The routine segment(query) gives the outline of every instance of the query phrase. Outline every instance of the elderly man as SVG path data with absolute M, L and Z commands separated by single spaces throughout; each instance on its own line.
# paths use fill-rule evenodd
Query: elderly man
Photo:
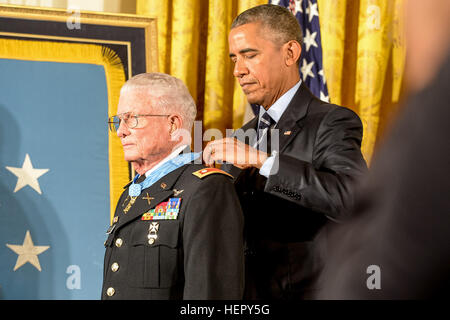
M 366 165 L 361 153 L 362 125 L 358 116 L 348 109 L 318 100 L 301 81 L 298 67 L 302 42 L 301 29 L 295 17 L 285 8 L 273 5 L 261 5 L 241 13 L 233 22 L 229 36 L 230 57 L 234 63 L 234 75 L 238 80 L 249 102 L 260 105 L 259 115 L 242 127 L 244 131 L 258 129 L 256 135 L 246 144 L 238 139 L 228 138 L 211 142 L 206 146 L 203 157 L 208 165 L 221 161 L 229 162 L 222 168 L 237 177 L 235 182 L 245 216 L 246 258 L 246 278 L 245 299 L 283 299 L 311 297 L 310 287 L 320 269 L 321 261 L 314 253 L 315 236 L 328 220 L 339 220 L 346 215 L 353 202 L 353 184 L 366 170 Z
M 162 73 L 139 74 L 126 82 L 121 91 L 117 115 L 109 118 L 110 129 L 116 132 L 122 143 L 126 161 L 130 162 L 138 175 L 128 184 L 118 203 L 112 224 L 107 232 L 108 237 L 105 243 L 106 251 L 104 263 L 103 299 L 241 299 L 243 291 L 243 220 L 241 208 L 229 173 L 192 163 L 201 155 L 190 153 L 185 133 L 189 133 L 196 115 L 196 107 L 187 89 L 179 79 Z

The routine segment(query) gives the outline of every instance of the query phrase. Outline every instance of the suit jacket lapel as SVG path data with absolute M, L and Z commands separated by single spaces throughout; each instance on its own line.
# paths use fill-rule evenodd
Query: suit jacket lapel
M 245 125 L 241 128 L 245 130 L 250 129 L 255 129 L 255 130 L 257 129 L 258 121 L 258 116 L 255 116 L 255 117 L 245 124 Z
M 299 121 L 306 116 L 311 99 L 312 100 L 313 96 L 307 87 L 302 83 L 297 91 L 283 114 L 274 129 L 279 129 L 279 151 L 283 152 L 284 150 L 295 137 L 301 130 L 301 126 L 299 125 Z
M 256 132 L 258 125 L 258 116 L 255 116 L 255 117 L 243 126 L 240 130 L 243 130 L 245 134 L 245 132 L 250 129 L 255 131 L 252 132 L 255 134 L 255 135 L 250 138 L 249 145 L 253 146 L 256 141 Z M 241 135 L 236 135 L 236 138 L 239 140 L 243 141 Z
M 314 96 L 303 82 L 302 82 L 299 88 L 290 102 L 274 129 L 279 129 L 279 151 L 282 152 L 301 130 L 300 120 L 306 116 L 310 103 Z M 258 116 L 256 116 L 241 128 L 244 132 L 249 129 L 257 130 L 258 120 Z M 250 141 L 250 145 L 253 145 L 255 141 Z M 242 141 L 239 136 L 235 136 Z

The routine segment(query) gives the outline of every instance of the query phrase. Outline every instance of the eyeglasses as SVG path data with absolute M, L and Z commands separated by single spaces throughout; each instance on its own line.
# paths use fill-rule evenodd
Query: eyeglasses
M 139 117 L 148 117 L 152 116 L 159 117 L 168 117 L 169 115 L 144 114 L 133 114 L 129 112 L 113 116 L 109 118 L 108 122 L 110 131 L 113 132 L 117 132 L 122 122 L 123 121 L 126 126 L 131 129 L 136 128 L 138 125 L 138 121 Z

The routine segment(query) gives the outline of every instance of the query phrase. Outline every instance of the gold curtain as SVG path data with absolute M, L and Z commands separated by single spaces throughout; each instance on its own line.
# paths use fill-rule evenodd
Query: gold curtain
M 257 5 L 267 3 L 267 0 L 228 0 L 224 1 L 210 0 L 137 0 L 137 14 L 158 17 L 158 34 L 159 70 L 177 77 L 185 82 L 197 104 L 198 110 L 197 120 L 203 120 L 203 129 L 216 128 L 225 133 L 225 128 L 239 128 L 242 124 L 247 102 L 239 86 L 232 76 L 232 68 L 228 54 L 228 32 L 233 19 L 244 10 Z
M 405 51 L 404 38 L 401 31 L 403 26 L 402 11 L 404 0 L 318 0 L 323 51 L 324 67 L 331 102 L 351 108 L 360 115 L 364 126 L 364 134 L 362 150 L 366 160 L 370 161 L 376 144 L 395 113 L 403 88 L 402 83 Z M 216 128 L 225 133 L 225 128 L 239 128 L 242 124 L 247 102 L 237 82 L 233 79 L 232 68 L 228 54 L 228 34 L 231 23 L 237 15 L 248 8 L 269 2 L 266 0 L 137 0 L 137 14 L 158 17 L 159 70 L 173 75 L 183 80 L 187 85 L 198 106 L 198 120 L 203 120 L 203 129 Z
M 364 134 L 362 146 L 362 151 L 367 161 L 370 161 L 377 144 L 397 111 L 400 98 L 403 94 L 404 90 L 402 81 L 403 77 L 405 58 L 405 41 L 403 31 L 404 20 L 403 15 L 404 0 L 318 0 L 322 41 L 324 71 L 326 76 L 331 102 L 349 107 L 360 115 L 364 128 Z

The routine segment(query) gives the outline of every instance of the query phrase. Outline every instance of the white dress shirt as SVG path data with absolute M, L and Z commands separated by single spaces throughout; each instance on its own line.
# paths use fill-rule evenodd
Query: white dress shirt
M 302 81 L 301 82 L 301 78 L 296 84 L 279 98 L 267 111 L 261 106 L 260 107 L 258 122 L 258 124 L 263 114 L 267 112 L 270 116 L 276 123 L 275 128 L 278 126 L 278 122 L 300 86 Z M 259 171 L 260 174 L 268 178 L 272 169 L 277 151 L 273 151 L 270 157 L 266 159 Z

